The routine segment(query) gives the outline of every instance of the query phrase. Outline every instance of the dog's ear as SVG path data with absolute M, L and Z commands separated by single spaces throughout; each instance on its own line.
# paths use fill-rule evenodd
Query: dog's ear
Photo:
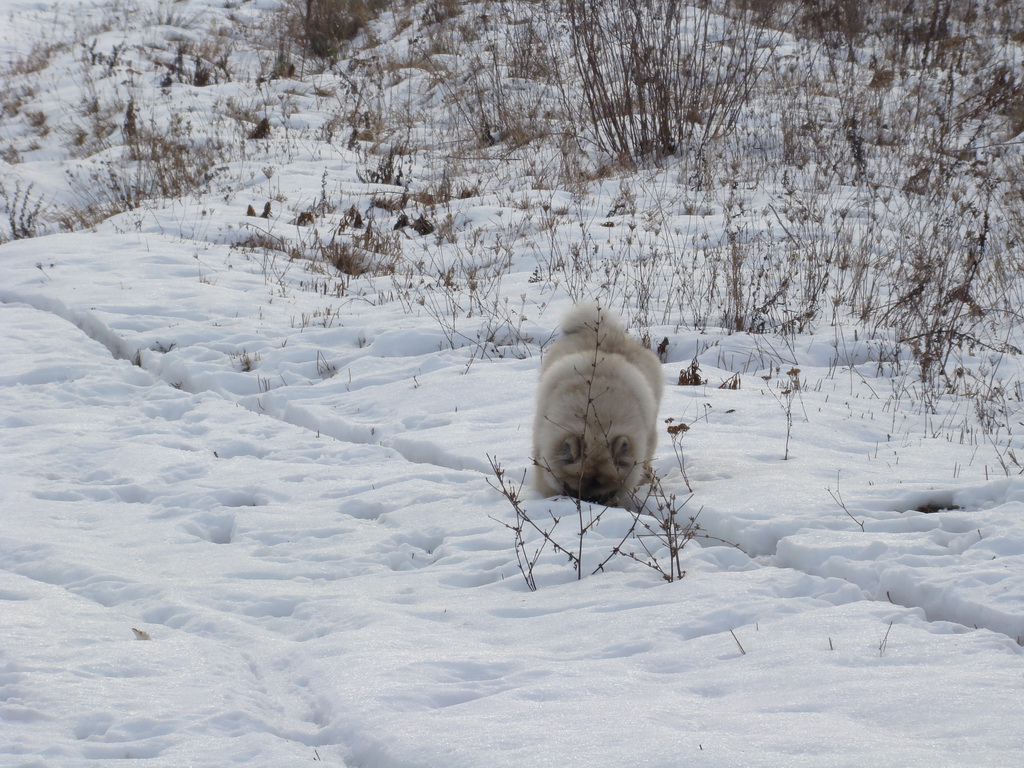
M 579 460 L 581 453 L 581 446 L 579 437 L 575 436 L 570 436 L 565 439 L 558 452 L 556 457 L 558 461 L 566 465 L 575 463 Z
M 610 448 L 614 461 L 621 463 L 627 461 L 631 448 L 631 443 L 628 435 L 618 435 L 612 439 Z

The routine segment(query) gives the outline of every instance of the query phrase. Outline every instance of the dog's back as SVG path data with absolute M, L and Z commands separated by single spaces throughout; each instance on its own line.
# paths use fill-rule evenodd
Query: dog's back
M 660 361 L 654 353 L 629 337 L 619 320 L 594 301 L 587 301 L 576 305 L 563 316 L 560 326 L 563 334 L 547 351 L 542 366 L 542 372 L 559 358 L 575 352 L 589 351 L 621 355 L 641 372 L 649 384 L 656 401 L 660 403 L 664 384 Z

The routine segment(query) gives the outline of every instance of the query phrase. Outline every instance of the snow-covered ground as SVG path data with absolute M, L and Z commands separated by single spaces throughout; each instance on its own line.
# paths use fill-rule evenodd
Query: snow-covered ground
M 498 194 L 482 195 L 455 208 L 462 230 L 509 245 L 510 232 L 534 234 L 512 243 L 502 270 L 469 296 L 410 282 L 413 271 L 341 280 L 323 266 L 238 244 L 255 228 L 244 208 L 278 194 L 266 233 L 302 239 L 279 208 L 308 206 L 324 189 L 338 215 L 381 191 L 361 179 L 366 159 L 349 148 L 304 146 L 295 146 L 231 194 L 163 201 L 81 231 L 15 240 L 0 246 L 0 426 L 0 764 L 63 767 L 130 758 L 153 766 L 298 765 L 316 761 L 353 768 L 545 766 L 1008 766 L 1024 755 L 1024 482 L 1008 464 L 1006 438 L 980 430 L 967 399 L 948 395 L 923 408 L 912 372 L 880 363 L 861 334 L 827 324 L 787 337 L 733 334 L 643 315 L 631 293 L 601 286 L 600 269 L 538 282 L 551 260 L 542 225 Z M 608 290 L 634 331 L 667 341 L 662 418 L 690 426 L 680 437 L 663 432 L 655 466 L 665 489 L 701 527 L 679 556 L 686 577 L 670 582 L 636 559 L 610 556 L 636 518 L 627 511 L 592 509 L 601 521 L 578 543 L 573 500 L 539 498 L 523 487 L 521 508 L 568 547 L 582 547 L 582 575 L 548 545 L 533 566 L 531 592 L 517 558 L 514 507 L 496 488 L 492 459 L 516 486 L 530 465 L 532 400 L 542 351 L 573 298 L 572 277 L 589 280 L 583 294 Z M 76 191 L 52 164 L 60 152 L 36 150 L 3 170 L 44 187 L 55 202 Z M 0 2 L 18 15 L 8 30 L 37 30 L 48 3 Z M 600 239 L 611 192 L 575 202 Z M 680 370 L 696 358 L 706 385 L 674 386 Z M 24 39 L 7 32 L 1 50 L 26 55 Z M 238 180 L 259 163 L 246 157 L 227 172 Z M 570 252 L 572 223 L 549 241 Z M 550 204 L 571 196 L 556 190 L 536 195 Z M 424 243 L 421 258 L 454 258 Z M 175 4 L 153 1 L 154 14 L 169 15 Z M 455 262 L 483 254 L 466 243 Z M 405 230 L 406 259 L 419 241 Z M 526 532 L 527 555 L 543 543 Z M 274 3 L 241 4 L 252 15 Z M 718 388 L 738 373 L 739 389 Z M 646 539 L 664 563 L 665 547 Z

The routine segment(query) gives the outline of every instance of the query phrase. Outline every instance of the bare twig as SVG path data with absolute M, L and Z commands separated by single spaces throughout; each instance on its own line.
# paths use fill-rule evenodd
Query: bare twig
M 832 498 L 843 510 L 860 528 L 863 533 L 865 530 L 865 524 L 863 520 L 858 520 L 848 509 L 842 497 L 839 486 L 839 477 L 841 470 L 837 470 L 837 480 L 835 492 L 830 488 L 826 489 Z
M 746 652 L 733 630 L 730 629 L 730 633 L 735 641 L 742 655 L 746 655 Z
M 888 639 L 894 622 L 890 621 L 886 632 L 884 636 L 879 645 L 879 652 L 880 656 L 884 655 L 885 650 L 887 646 Z

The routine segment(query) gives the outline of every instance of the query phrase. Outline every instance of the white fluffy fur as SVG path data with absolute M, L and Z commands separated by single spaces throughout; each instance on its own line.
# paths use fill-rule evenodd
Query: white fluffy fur
M 565 493 L 588 501 L 628 506 L 631 493 L 645 480 L 657 442 L 657 417 L 664 381 L 658 356 L 629 337 L 620 322 L 595 303 L 583 303 L 568 312 L 561 322 L 563 336 L 547 350 L 541 369 L 534 426 L 534 487 L 546 496 Z

